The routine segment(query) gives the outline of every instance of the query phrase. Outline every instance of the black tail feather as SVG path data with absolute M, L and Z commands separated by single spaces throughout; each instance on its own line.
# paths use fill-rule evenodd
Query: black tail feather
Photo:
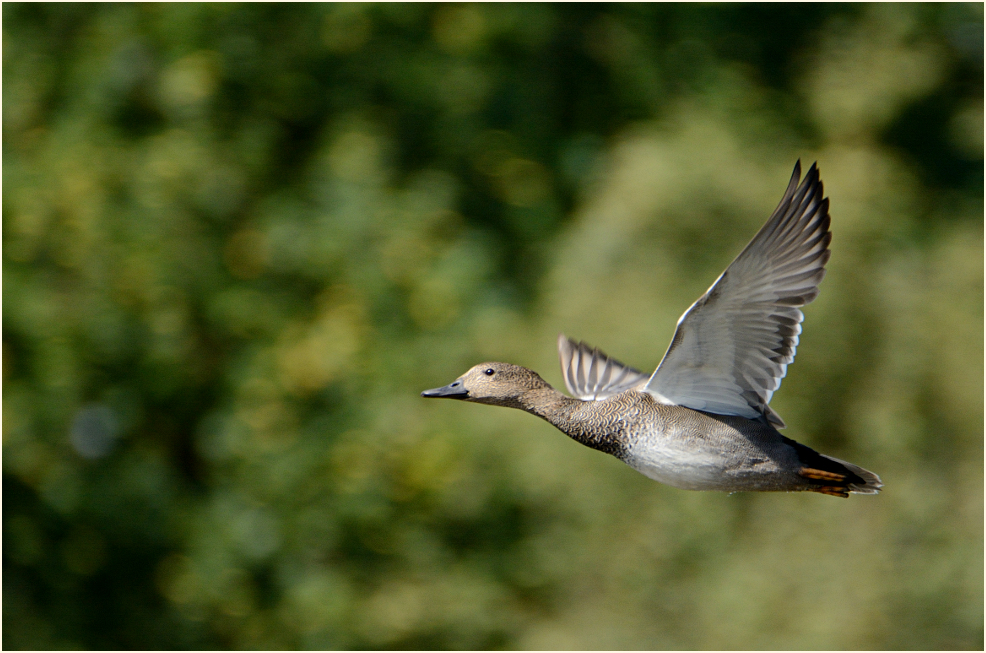
M 875 474 L 856 465 L 819 453 L 808 447 L 788 438 L 782 436 L 785 443 L 794 448 L 803 466 L 801 474 L 812 486 L 811 490 L 838 496 L 846 496 L 850 493 L 875 494 L 879 492 L 883 485 L 879 477 Z

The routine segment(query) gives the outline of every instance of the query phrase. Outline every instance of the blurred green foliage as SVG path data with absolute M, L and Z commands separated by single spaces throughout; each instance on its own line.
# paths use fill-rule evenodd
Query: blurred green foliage
M 7 648 L 636 648 L 983 649 L 983 8 L 981 4 L 836 5 L 3 4 L 3 646 Z M 797 158 L 818 162 L 832 203 L 833 255 L 819 300 L 808 309 L 799 355 L 773 405 L 791 426 L 785 434 L 880 473 L 887 486 L 879 497 L 694 494 L 661 486 L 517 411 L 419 399 L 418 391 L 449 382 L 474 363 L 495 358 L 532 367 L 560 386 L 553 342 L 561 330 L 644 370 L 657 365 L 680 313 L 709 285 L 773 209 Z

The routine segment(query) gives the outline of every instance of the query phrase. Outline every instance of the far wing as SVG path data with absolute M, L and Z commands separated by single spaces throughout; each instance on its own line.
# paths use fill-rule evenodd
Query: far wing
M 814 301 L 830 255 L 829 208 L 815 164 L 798 186 L 801 169 L 799 160 L 780 204 L 759 232 L 702 297 L 693 304 L 680 319 L 669 349 L 645 389 L 659 398 L 694 409 L 755 419 L 760 417 L 783 429 L 783 420 L 767 406 L 795 355 L 804 316 L 799 307 Z
M 566 385 L 571 395 L 581 400 L 602 400 L 647 382 L 648 376 L 609 357 L 596 348 L 591 348 L 583 342 L 575 342 L 560 333 L 558 343 L 561 366 Z

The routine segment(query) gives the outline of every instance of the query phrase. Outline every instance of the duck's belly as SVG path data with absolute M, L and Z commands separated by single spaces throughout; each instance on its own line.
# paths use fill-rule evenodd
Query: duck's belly
M 727 462 L 713 452 L 689 450 L 680 447 L 637 444 L 631 448 L 625 461 L 630 466 L 653 480 L 682 489 L 701 490 L 720 490 L 727 481 Z
M 701 439 L 682 442 L 651 438 L 647 441 L 637 441 L 628 448 L 624 462 L 651 479 L 677 488 L 693 490 L 744 491 L 799 490 L 805 484 L 803 480 L 784 464 L 787 452 L 781 450 L 769 452 L 743 444 L 722 447 L 724 443 Z

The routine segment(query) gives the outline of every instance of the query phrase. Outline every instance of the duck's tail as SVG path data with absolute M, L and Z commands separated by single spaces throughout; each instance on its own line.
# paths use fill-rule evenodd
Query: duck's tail
M 795 449 L 803 466 L 799 474 L 809 482 L 807 490 L 835 496 L 846 497 L 851 493 L 866 494 L 877 494 L 883 486 L 881 479 L 874 473 L 848 462 L 819 453 L 806 446 L 789 439 L 785 438 Z

